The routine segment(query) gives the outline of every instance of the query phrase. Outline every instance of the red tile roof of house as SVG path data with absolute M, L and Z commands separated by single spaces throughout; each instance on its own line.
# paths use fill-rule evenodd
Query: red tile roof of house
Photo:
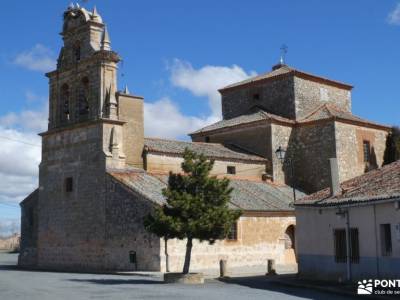
M 329 187 L 317 192 L 302 198 L 296 202 L 296 206 L 335 206 L 344 204 L 363 203 L 374 201 L 400 198 L 400 160 L 398 160 L 381 168 L 368 172 L 365 174 L 346 181 L 341 184 L 341 193 L 336 196 L 331 196 Z

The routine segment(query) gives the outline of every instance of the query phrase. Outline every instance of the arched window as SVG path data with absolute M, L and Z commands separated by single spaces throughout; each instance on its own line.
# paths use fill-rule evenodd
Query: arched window
M 294 225 L 290 225 L 286 230 L 284 235 L 285 245 L 285 249 L 295 249 L 295 227 Z
M 69 86 L 66 84 L 64 84 L 61 88 L 60 107 L 61 105 L 61 121 L 64 122 L 68 122 L 70 119 L 70 97 Z
M 78 107 L 79 111 L 79 115 L 83 118 L 87 117 L 89 114 L 90 107 L 89 106 L 89 81 L 87 77 L 84 77 L 81 82 L 81 86 L 79 92 Z

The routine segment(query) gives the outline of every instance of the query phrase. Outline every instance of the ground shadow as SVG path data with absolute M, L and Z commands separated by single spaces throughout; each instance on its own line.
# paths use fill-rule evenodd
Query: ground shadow
M 16 265 L 0 265 L 0 270 L 11 270 L 9 271 L 18 270 L 22 270 Z
M 69 279 L 68 281 L 74 282 L 89 283 L 101 285 L 111 285 L 140 284 L 164 284 L 164 282 L 162 281 L 151 280 L 141 279 L 129 279 L 125 280 L 119 279 Z
M 227 284 L 234 284 L 244 286 L 251 288 L 271 291 L 285 294 L 307 299 L 323 300 L 346 299 L 355 299 L 356 295 L 353 297 L 335 294 L 306 288 L 290 286 L 284 284 L 284 279 L 287 278 L 288 279 L 293 278 L 293 275 L 280 275 L 279 279 L 282 283 L 278 282 L 278 280 L 264 276 L 245 277 L 225 278 L 221 278 L 218 280 Z

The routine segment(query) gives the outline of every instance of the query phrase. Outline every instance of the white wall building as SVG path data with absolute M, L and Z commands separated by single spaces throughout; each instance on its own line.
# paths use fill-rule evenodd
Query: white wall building
M 297 251 L 300 275 L 307 277 L 314 277 L 340 280 L 364 278 L 399 278 L 400 274 L 400 160 L 381 168 L 344 182 L 338 186 L 333 175 L 331 188 L 326 189 L 305 197 L 297 202 L 296 207 L 297 226 L 296 231 Z

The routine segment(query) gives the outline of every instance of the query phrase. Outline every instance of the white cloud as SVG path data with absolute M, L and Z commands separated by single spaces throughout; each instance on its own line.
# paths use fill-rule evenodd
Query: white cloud
M 23 131 L 31 131 L 37 133 L 41 132 L 46 130 L 48 121 L 48 107 L 47 103 L 43 103 L 40 110 L 24 110 L 18 113 L 12 112 L 0 117 L 0 126 L 3 126 L 5 128 L 17 128 Z
M 202 118 L 193 116 L 186 116 L 182 114 L 176 104 L 166 97 L 159 100 L 153 103 L 145 103 L 144 109 L 145 131 L 145 136 L 167 138 L 182 138 L 187 137 L 187 134 L 207 125 L 219 120 L 211 116 L 211 117 Z
M 38 110 L 24 110 L 20 112 L 11 112 L 0 117 L 0 141 L 1 145 L 0 150 L 0 203 L 15 203 L 19 202 L 35 189 L 38 184 L 38 167 L 41 157 L 41 140 L 37 133 L 46 130 L 48 113 L 47 108 L 47 103 L 43 103 Z M 36 99 L 43 99 L 43 97 L 34 95 Z
M 37 187 L 37 181 L 38 167 L 41 155 L 40 140 L 39 136 L 32 132 L 25 132 L 14 129 L 7 129 L 0 126 L 0 140 L 1 144 L 0 151 L 0 202 L 6 203 L 13 202 L 19 202 Z
M 47 72 L 53 70 L 56 66 L 56 62 L 55 57 L 53 51 L 46 47 L 41 44 L 36 44 L 33 48 L 27 51 L 21 53 L 16 56 L 13 62 L 18 65 L 30 70 L 36 71 Z
M 204 97 L 208 97 L 209 104 L 213 117 L 220 118 L 221 116 L 221 98 L 218 89 L 222 88 L 230 84 L 244 80 L 257 74 L 253 71 L 248 73 L 240 67 L 236 65 L 232 65 L 231 67 L 221 66 L 215 66 L 207 65 L 199 69 L 194 69 L 190 63 L 175 59 L 170 68 L 171 72 L 171 80 L 174 85 L 188 90 L 196 96 Z
M 20 223 L 18 219 L 2 219 L 4 220 L 0 220 L 0 238 L 2 237 L 6 237 L 10 236 L 15 233 L 17 233 L 21 230 L 19 230 L 20 226 L 19 223 Z
M 400 3 L 398 3 L 394 9 L 394 10 L 390 12 L 387 18 L 388 23 L 391 24 L 396 25 L 400 25 Z

